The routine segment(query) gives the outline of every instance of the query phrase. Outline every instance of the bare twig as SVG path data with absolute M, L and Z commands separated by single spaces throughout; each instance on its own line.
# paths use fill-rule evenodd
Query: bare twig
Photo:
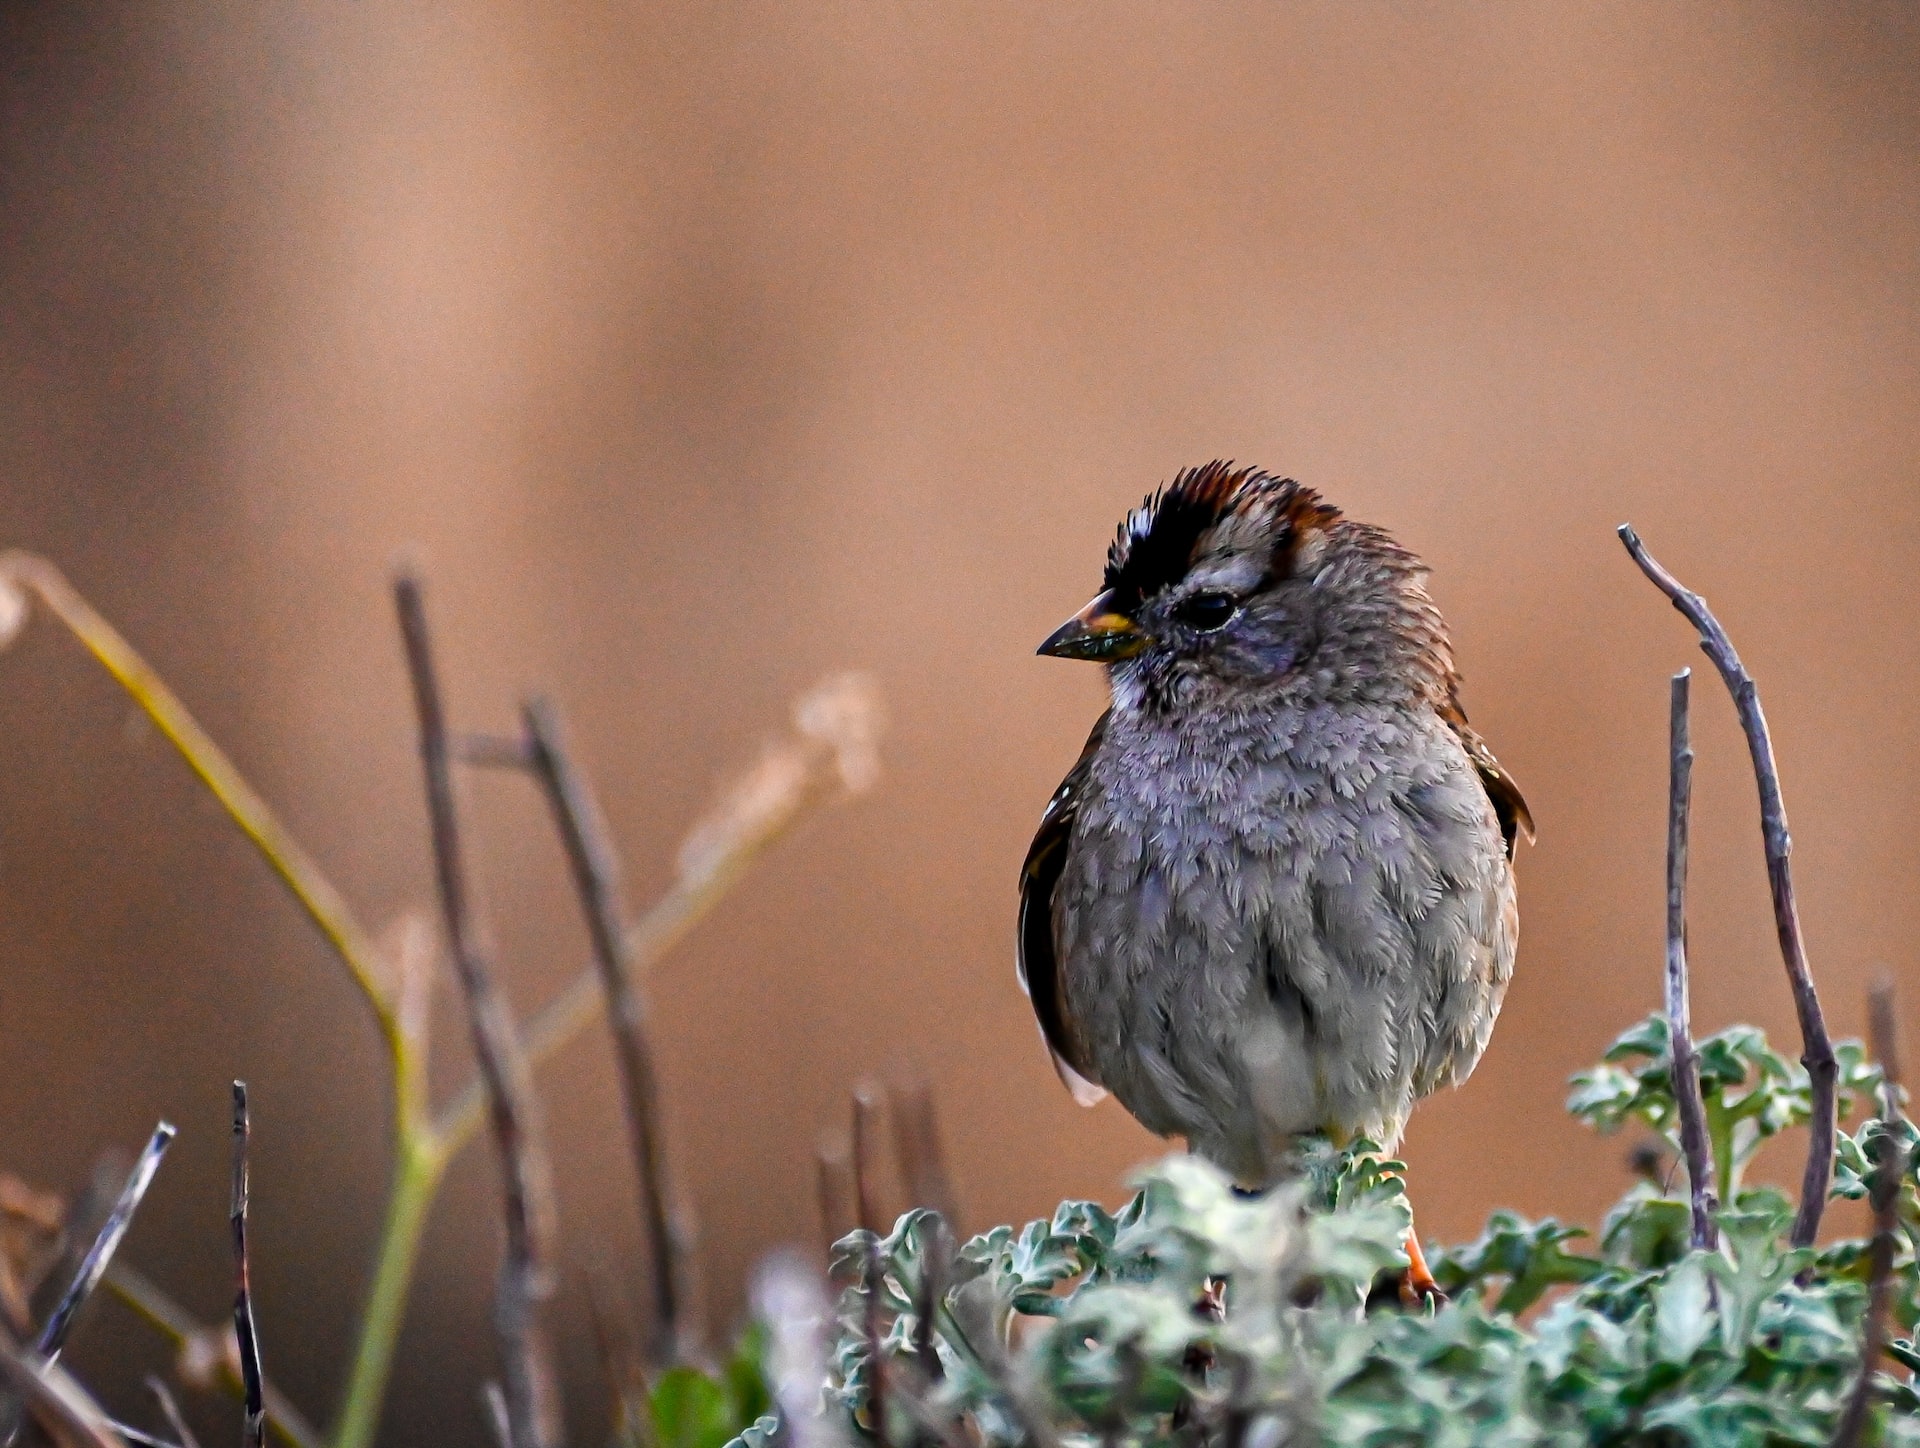
M 1796 1246 L 1809 1246 L 1815 1241 L 1830 1189 L 1837 1125 L 1837 1064 L 1804 947 L 1791 870 L 1791 842 L 1769 730 L 1753 678 L 1744 667 L 1729 638 L 1701 596 L 1685 588 L 1649 554 L 1631 525 L 1621 524 L 1617 531 L 1632 559 L 1699 632 L 1702 650 L 1716 667 L 1733 698 L 1749 748 L 1758 788 L 1763 839 L 1776 929 L 1803 1040 L 1802 1063 L 1809 1073 L 1812 1100 L 1808 1153 L 1791 1240 Z
M 200 1448 L 198 1441 L 187 1424 L 177 1402 L 163 1380 L 153 1375 L 146 1377 L 146 1386 L 154 1398 L 181 1448 Z
M 955 1191 L 944 1153 L 932 1090 L 926 1077 L 917 1073 L 894 1079 L 888 1092 L 897 1156 L 910 1204 L 936 1211 L 957 1239 L 962 1233 Z
M 1833 1448 L 1855 1448 L 1864 1438 L 1877 1372 L 1887 1345 L 1893 1283 L 1893 1267 L 1898 1243 L 1900 1192 L 1908 1167 L 1901 1109 L 1898 1037 L 1892 981 L 1882 976 L 1870 991 L 1870 1038 L 1883 1072 L 1882 1133 L 1870 1194 L 1874 1210 L 1875 1232 L 1870 1248 L 1869 1298 L 1862 1331 L 1860 1373 L 1832 1441 Z
M 652 1273 L 652 1312 L 645 1345 L 654 1364 L 670 1362 L 682 1354 L 681 1307 L 687 1278 L 686 1225 L 674 1219 L 681 1212 L 665 1142 L 656 1061 L 648 1026 L 646 1003 L 635 977 L 631 937 L 624 918 L 619 862 L 595 794 L 572 758 L 560 713 L 550 701 L 536 696 L 523 709 L 527 756 L 552 809 L 581 901 L 607 1005 L 620 1076 Z
M 377 949 L 338 889 L 155 670 L 49 561 L 26 553 L 0 553 L 0 646 L 25 619 L 27 598 L 37 599 L 84 647 L 166 737 L 331 945 L 371 1011 L 391 1065 L 395 1089 L 394 1125 L 400 1149 L 393 1200 L 345 1399 L 340 1448 L 368 1448 L 419 1243 L 419 1226 L 439 1175 L 418 1164 L 433 1148 L 424 1111 L 425 1080 L 381 984 Z M 292 1432 L 299 1415 L 279 1417 L 274 1419 Z
M 1712 1164 L 1696 1050 L 1691 1030 L 1687 964 L 1686 898 L 1693 754 L 1689 735 L 1690 670 L 1683 669 L 1672 677 L 1670 704 L 1670 783 L 1667 850 L 1666 1005 L 1670 1039 L 1670 1074 L 1679 1120 L 1681 1145 L 1689 1179 L 1693 1247 L 1711 1251 L 1717 1240 Z
M 551 1176 L 529 1066 L 504 998 L 496 990 L 470 897 L 458 830 L 447 722 L 434 669 L 420 583 L 404 571 L 394 579 L 395 600 L 419 721 L 420 743 L 439 892 L 449 946 L 466 1001 L 476 1058 L 487 1095 L 502 1171 L 507 1243 L 496 1302 L 496 1324 L 514 1448 L 552 1448 L 562 1439 L 559 1399 L 543 1315 L 553 1290 L 549 1250 L 553 1220 Z
M 176 1134 L 175 1127 L 163 1121 L 156 1127 L 127 1180 L 107 1220 L 84 1257 L 73 1279 L 43 1326 L 35 1345 L 37 1353 L 49 1362 L 57 1360 L 77 1314 L 105 1273 L 152 1181 L 158 1167 Z
M 260 1448 L 264 1441 L 264 1386 L 251 1295 L 247 1236 L 249 1197 L 249 1120 L 246 1084 L 237 1080 L 233 1082 L 233 1129 L 230 1219 L 236 1283 L 233 1316 L 243 1390 L 243 1448 Z
M 420 909 L 408 909 L 382 931 L 376 946 L 389 968 L 391 994 L 397 1030 L 408 1049 L 414 1065 L 411 1078 L 422 1094 L 407 1106 L 414 1120 L 424 1120 L 426 1079 L 431 1048 L 431 1012 L 434 982 L 442 951 L 438 930 L 432 918 Z

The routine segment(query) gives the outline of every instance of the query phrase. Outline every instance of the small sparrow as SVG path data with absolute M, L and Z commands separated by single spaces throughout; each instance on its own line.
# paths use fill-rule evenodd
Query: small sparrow
M 1217 461 L 1183 473 L 1129 515 L 1109 551 L 1101 593 L 1040 646 L 1039 654 L 1106 664 L 1112 702 L 1047 808 L 1021 873 L 1018 968 L 1059 1076 L 1083 1105 L 1112 1093 L 1151 1132 L 1175 1136 L 1253 1189 L 1278 1180 L 1295 1136 L 1320 1130 L 1339 1143 L 1361 1134 L 1392 1150 L 1416 1099 L 1466 1078 L 1485 1049 L 1513 968 L 1518 922 L 1512 856 L 1517 833 L 1533 829 L 1522 794 L 1466 720 L 1445 623 L 1424 587 L 1425 565 L 1380 529 L 1348 519 L 1303 484 Z M 1412 1236 L 1406 1292 L 1436 1291 Z

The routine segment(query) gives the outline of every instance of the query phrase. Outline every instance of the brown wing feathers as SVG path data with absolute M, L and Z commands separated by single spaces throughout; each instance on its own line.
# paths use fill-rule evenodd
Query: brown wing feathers
M 1051 798 L 1023 865 L 1018 930 L 1017 963 L 1021 986 L 1028 996 L 1058 1074 L 1081 1105 L 1093 1105 L 1107 1093 L 1093 1081 L 1066 1012 L 1053 933 L 1053 896 L 1064 867 L 1082 786 L 1108 720 L 1104 713 L 1096 724 L 1078 761 Z

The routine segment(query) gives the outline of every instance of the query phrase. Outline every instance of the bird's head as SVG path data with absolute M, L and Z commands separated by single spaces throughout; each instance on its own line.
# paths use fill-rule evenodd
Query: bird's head
M 1443 624 L 1423 586 L 1424 566 L 1380 530 L 1348 519 L 1309 487 L 1250 468 L 1217 462 L 1185 471 L 1128 515 L 1110 548 L 1101 593 L 1039 646 L 1042 655 L 1105 662 L 1118 707 L 1160 710 L 1217 707 L 1269 699 L 1276 690 L 1307 700 L 1442 698 L 1450 686 L 1453 666 Z

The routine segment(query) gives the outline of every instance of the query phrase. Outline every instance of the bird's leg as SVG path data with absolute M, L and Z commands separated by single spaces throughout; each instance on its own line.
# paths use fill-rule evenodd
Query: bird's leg
M 1447 1300 L 1434 1278 L 1424 1255 L 1414 1226 L 1410 1223 L 1404 1245 L 1410 1263 L 1402 1278 L 1399 1291 L 1403 1304 L 1410 1308 L 1439 1305 Z

